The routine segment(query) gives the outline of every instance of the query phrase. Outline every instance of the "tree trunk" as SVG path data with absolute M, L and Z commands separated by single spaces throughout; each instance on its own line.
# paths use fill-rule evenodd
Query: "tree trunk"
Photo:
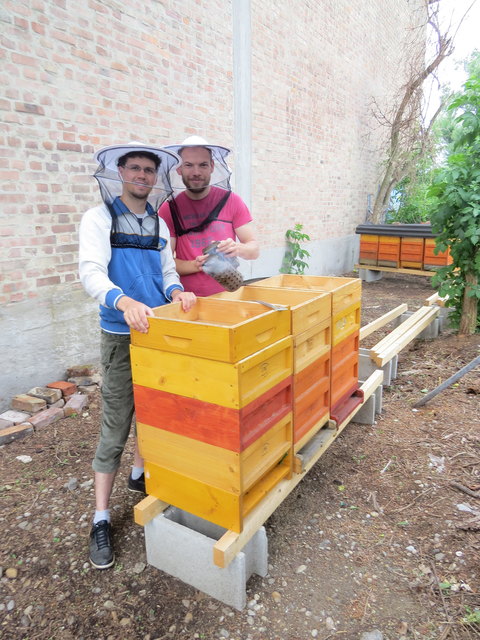
M 463 296 L 462 312 L 459 329 L 459 333 L 465 335 L 472 335 L 475 333 L 477 325 L 477 313 L 478 301 L 476 296 L 468 296 L 467 294 L 477 283 L 477 278 L 474 272 L 468 270 L 465 274 L 465 288 Z

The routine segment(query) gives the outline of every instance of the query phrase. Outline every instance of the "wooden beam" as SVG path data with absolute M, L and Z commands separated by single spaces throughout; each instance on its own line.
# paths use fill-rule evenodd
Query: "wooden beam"
M 445 303 L 448 299 L 448 295 L 444 297 L 440 297 L 439 293 L 437 292 L 436 292 L 424 300 L 424 304 L 428 306 L 434 305 L 434 304 L 444 308 L 445 304 Z
M 382 327 L 403 313 L 408 310 L 408 306 L 405 302 L 392 310 L 373 321 L 364 326 L 360 328 L 360 332 L 359 337 L 360 341 L 378 329 Z
M 149 495 L 134 507 L 134 520 L 136 524 L 143 526 L 146 524 L 156 516 L 164 511 L 169 505 L 169 504 L 158 499 Z
M 420 275 L 432 277 L 435 273 L 435 270 L 432 271 L 409 268 L 383 267 L 383 266 L 370 265 L 356 264 L 354 268 L 361 269 L 367 269 L 373 271 L 380 271 L 398 273 L 414 275 Z
M 421 320 L 417 322 L 402 335 L 398 334 L 398 338 L 387 346 L 384 351 L 376 353 L 371 353 L 371 356 L 378 366 L 382 367 L 394 357 L 401 350 L 427 327 L 434 319 L 439 314 L 439 307 L 430 307 L 430 312 L 424 315 L 424 316 Z
M 417 322 L 421 321 L 434 307 L 423 306 L 413 313 L 402 323 L 370 349 L 371 354 L 377 354 L 385 350 L 390 345 L 398 340 L 399 336 L 403 336 L 411 327 L 415 326 Z

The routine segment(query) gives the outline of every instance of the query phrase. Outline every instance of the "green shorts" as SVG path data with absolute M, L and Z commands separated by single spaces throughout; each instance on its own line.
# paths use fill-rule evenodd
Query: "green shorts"
M 102 421 L 99 441 L 92 465 L 95 472 L 110 473 L 116 471 L 120 464 L 121 458 L 131 427 L 134 411 L 133 387 L 130 356 L 130 335 L 111 334 L 101 331 L 101 360 L 103 377 L 101 390 L 102 402 Z

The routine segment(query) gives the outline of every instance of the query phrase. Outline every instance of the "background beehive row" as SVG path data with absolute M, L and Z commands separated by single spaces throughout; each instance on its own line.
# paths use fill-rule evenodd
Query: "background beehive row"
M 365 234 L 361 233 L 360 238 L 360 246 L 359 263 L 366 265 L 433 270 L 441 266 L 451 264 L 452 261 L 449 250 L 435 254 L 435 238 L 388 236 Z
M 177 304 L 156 308 L 147 334 L 132 332 L 132 359 L 138 440 L 145 463 L 147 493 L 233 531 L 241 532 L 245 515 L 282 479 L 291 476 L 293 456 L 331 417 L 361 400 L 354 395 L 358 387 L 358 336 L 360 321 L 360 279 L 295 276 L 279 276 L 260 281 L 237 291 L 199 299 L 194 308 L 185 314 Z

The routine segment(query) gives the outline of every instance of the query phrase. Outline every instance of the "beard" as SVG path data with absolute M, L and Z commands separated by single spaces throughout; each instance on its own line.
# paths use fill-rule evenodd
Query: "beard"
M 196 185 L 194 186 L 192 182 L 187 179 L 182 177 L 182 180 L 185 186 L 189 192 L 196 194 L 201 194 L 207 190 L 208 190 L 210 184 L 209 180 L 204 182 L 203 184 L 198 184 L 198 180 Z

